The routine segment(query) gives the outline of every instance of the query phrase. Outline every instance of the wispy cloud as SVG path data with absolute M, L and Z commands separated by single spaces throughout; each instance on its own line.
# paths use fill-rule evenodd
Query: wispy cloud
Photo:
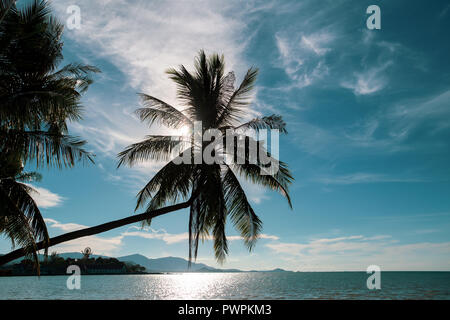
M 49 224 L 49 227 L 52 228 L 58 229 L 65 232 L 70 232 L 78 230 L 85 228 L 87 228 L 87 226 L 75 223 L 62 223 L 56 220 L 50 218 L 46 218 L 44 219 L 47 224 Z
M 142 231 L 140 228 L 134 227 L 130 227 L 130 229 L 122 234 L 122 236 L 132 236 L 139 237 L 147 239 L 156 239 L 164 241 L 168 245 L 183 242 L 189 240 L 189 236 L 188 232 L 176 234 L 171 234 L 167 232 L 163 229 L 157 230 L 151 229 L 153 228 L 148 228 Z M 278 240 L 279 238 L 273 235 L 261 234 L 259 238 L 261 239 Z M 243 240 L 242 236 L 226 236 L 229 241 Z M 210 236 L 205 238 L 205 240 L 211 240 L 214 238 Z M 134 229 L 136 231 L 129 231 Z
M 450 130 L 450 90 L 447 89 L 446 91 L 438 93 L 422 101 L 413 101 L 409 100 L 402 103 L 399 103 L 386 112 L 385 118 L 392 123 L 391 134 L 394 135 L 401 135 L 403 139 L 405 139 L 414 132 L 424 127 L 427 127 L 427 136 L 434 136 L 444 130 Z
M 174 86 L 170 86 L 170 92 L 165 88 L 169 82 L 164 72 L 168 67 L 180 64 L 192 65 L 192 57 L 200 48 L 223 53 L 227 56 L 227 60 L 230 67 L 236 66 L 241 52 L 245 45 L 245 40 L 240 32 L 245 28 L 245 24 L 236 16 L 231 15 L 232 6 L 221 3 L 221 11 L 215 10 L 220 2 L 196 2 L 174 1 L 167 2 L 129 1 L 93 1 L 81 4 L 82 24 L 80 29 L 67 32 L 71 38 L 78 42 L 86 44 L 97 50 L 97 54 L 103 55 L 111 59 L 114 64 L 128 76 L 132 87 L 149 90 L 155 93 L 167 93 L 174 97 L 172 90 Z M 63 16 L 70 1 L 59 1 L 54 5 Z
M 56 207 L 62 205 L 62 204 L 65 199 L 64 197 L 49 190 L 45 188 L 39 187 L 37 187 L 33 185 L 28 185 L 31 187 L 37 192 L 31 192 L 31 196 L 34 200 L 40 209 L 41 208 L 47 208 Z
M 420 179 L 402 178 L 394 177 L 383 174 L 379 174 L 369 173 L 359 172 L 361 173 L 355 173 L 346 175 L 336 176 L 330 176 L 317 178 L 316 181 L 326 184 L 331 184 L 346 185 L 366 183 L 372 183 L 395 182 L 409 182 L 407 183 L 416 182 L 420 182 L 424 181 Z
M 438 17 L 439 19 L 443 19 L 447 14 L 450 10 L 450 5 L 447 5 L 447 6 L 443 8 L 443 9 L 440 13 Z
M 291 88 L 303 88 L 311 85 L 317 80 L 325 76 L 328 72 L 328 68 L 324 61 L 322 56 L 326 54 L 331 49 L 326 47 L 333 39 L 332 34 L 324 31 L 307 35 L 303 34 L 299 36 L 290 34 L 278 33 L 275 36 L 276 43 L 279 53 L 281 66 L 289 77 L 293 80 L 293 84 Z
M 443 242 L 435 243 L 425 242 L 405 244 L 400 244 L 387 235 L 368 237 L 358 235 L 333 238 L 316 239 L 303 243 L 270 242 L 265 245 L 282 259 L 286 260 L 296 270 L 333 271 L 341 271 L 364 270 L 371 264 L 379 265 L 383 271 L 394 270 L 450 270 L 450 242 Z
M 325 54 L 326 52 L 330 51 L 330 48 L 325 47 L 330 43 L 333 38 L 333 36 L 329 33 L 323 32 L 319 32 L 321 33 L 315 33 L 308 36 L 304 35 L 301 36 L 301 43 L 302 47 L 307 48 L 313 51 L 316 55 L 321 56 Z
M 389 61 L 379 66 L 373 67 L 361 72 L 354 72 L 351 80 L 345 80 L 341 82 L 341 86 L 345 88 L 350 89 L 354 92 L 355 95 L 366 95 L 375 93 L 379 91 L 385 87 L 388 83 L 388 79 L 384 72 L 393 62 Z

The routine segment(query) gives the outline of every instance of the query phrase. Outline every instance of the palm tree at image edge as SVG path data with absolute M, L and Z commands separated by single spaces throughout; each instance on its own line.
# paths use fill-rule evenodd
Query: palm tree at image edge
M 22 172 L 28 162 L 35 161 L 37 169 L 43 166 L 54 167 L 73 167 L 76 161 L 82 160 L 93 161 L 91 154 L 83 149 L 85 142 L 68 134 L 67 121 L 80 121 L 81 114 L 80 96 L 93 81 L 88 74 L 100 71 L 96 68 L 88 65 L 70 64 L 58 70 L 57 68 L 62 59 L 62 45 L 61 38 L 63 26 L 51 16 L 47 1 L 33 1 L 20 10 L 15 6 L 15 1 L 1 0 L 0 5 L 0 150 L 0 233 L 6 234 L 11 240 L 13 246 L 18 245 L 25 249 L 27 255 L 32 255 L 39 270 L 36 240 L 44 243 L 45 255 L 50 242 L 45 222 L 32 194 L 38 192 L 27 183 L 41 180 L 41 175 L 34 172 Z

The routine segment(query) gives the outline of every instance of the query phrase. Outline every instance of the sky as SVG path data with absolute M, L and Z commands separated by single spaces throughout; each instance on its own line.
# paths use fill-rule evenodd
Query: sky
M 365 270 L 370 265 L 378 265 L 383 270 L 450 270 L 450 40 L 450 4 L 446 1 L 366 1 L 323 0 L 283 1 L 157 1 L 119 0 L 75 1 L 58 0 L 51 5 L 62 22 L 69 18 L 67 8 L 75 3 L 81 10 L 81 28 L 64 31 L 64 64 L 77 61 L 94 65 L 103 70 L 82 100 L 85 109 L 83 121 L 69 124 L 70 132 L 88 141 L 88 149 L 96 154 L 95 165 L 79 165 L 71 170 L 41 169 L 43 180 L 34 184 L 39 193 L 34 196 L 44 214 L 51 236 L 125 217 L 134 213 L 136 194 L 163 164 L 147 163 L 135 168 L 117 168 L 117 152 L 155 132 L 170 134 L 171 130 L 145 126 L 132 112 L 140 106 L 137 93 L 142 92 L 158 97 L 178 107 L 175 85 L 168 79 L 165 70 L 182 64 L 191 69 L 195 57 L 200 49 L 224 54 L 228 71 L 235 71 L 238 82 L 252 65 L 259 68 L 251 115 L 281 114 L 286 122 L 288 134 L 280 137 L 280 159 L 288 164 L 296 180 L 290 190 L 293 203 L 293 211 L 280 195 L 246 183 L 245 188 L 253 206 L 263 222 L 263 235 L 250 254 L 230 223 L 227 229 L 230 241 L 230 253 L 224 265 L 220 266 L 215 262 L 211 242 L 206 240 L 200 247 L 197 261 L 211 266 L 247 270 L 281 268 L 297 271 L 342 271 Z M 66 252 L 79 251 L 88 246 L 97 254 L 120 256 L 137 253 L 153 258 L 171 256 L 188 258 L 188 210 L 180 210 L 154 219 L 150 228 L 142 229 L 136 224 L 56 246 L 49 251 Z M 367 7 L 374 4 L 381 8 L 381 30 L 370 30 L 366 27 Z M 11 244 L 7 239 L 0 239 L 0 252 L 8 253 Z

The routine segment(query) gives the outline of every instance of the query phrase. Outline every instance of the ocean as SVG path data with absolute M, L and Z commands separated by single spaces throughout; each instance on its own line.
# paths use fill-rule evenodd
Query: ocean
M 368 290 L 366 282 L 369 275 L 364 272 L 273 272 L 245 273 L 199 273 L 140 275 L 91 275 L 81 276 L 80 283 L 80 289 L 69 290 L 66 284 L 69 276 L 13 277 L 0 277 L 0 299 L 65 299 L 69 300 L 82 299 L 96 300 L 115 299 L 287 299 L 295 300 L 300 299 L 450 299 L 450 272 L 381 272 L 381 290 Z

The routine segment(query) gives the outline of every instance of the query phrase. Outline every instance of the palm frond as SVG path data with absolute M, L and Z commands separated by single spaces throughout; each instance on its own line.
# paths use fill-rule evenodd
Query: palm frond
M 247 197 L 239 181 L 229 166 L 224 176 L 223 182 L 225 191 L 225 197 L 230 217 L 236 228 L 240 233 L 243 238 L 245 243 L 249 250 L 252 249 L 257 240 L 262 228 L 262 222 L 255 213 L 247 198 Z
M 0 184 L 3 191 L 9 198 L 9 203 L 15 206 L 9 206 L 9 208 L 14 215 L 23 214 L 29 222 L 33 234 L 36 239 L 44 241 L 49 241 L 49 236 L 44 219 L 37 205 L 29 193 L 36 192 L 32 187 L 18 182 L 11 179 L 2 179 Z M 13 209 L 16 207 L 19 211 Z
M 244 139 L 243 150 L 238 150 L 239 146 L 238 144 L 234 144 L 234 150 L 226 150 L 227 153 L 234 156 L 231 166 L 237 173 L 253 183 L 256 183 L 269 188 L 278 192 L 286 198 L 290 207 L 292 208 L 292 204 L 288 190 L 294 179 L 286 163 L 272 157 L 269 151 L 266 150 L 262 144 L 262 141 L 258 141 L 249 136 L 234 133 L 233 136 L 224 136 L 224 140 L 237 138 Z M 258 157 L 252 158 L 249 156 L 256 151 L 264 153 L 270 164 L 278 164 L 278 171 L 273 173 L 269 166 Z M 254 149 L 253 151 L 251 145 Z
M 239 129 L 243 130 L 252 129 L 256 131 L 263 129 L 277 129 L 282 133 L 287 134 L 286 125 L 281 116 L 273 114 L 274 115 L 268 116 L 260 117 L 253 119 L 250 121 L 236 127 L 235 126 L 235 130 L 239 130 Z
M 216 165 L 211 167 L 211 174 L 208 183 L 210 184 L 207 189 L 207 195 L 209 198 L 207 215 L 211 221 L 211 226 L 214 244 L 213 245 L 215 257 L 219 264 L 223 264 L 228 253 L 228 243 L 225 230 L 228 212 L 228 207 L 226 206 L 225 191 L 223 187 L 221 170 L 220 166 Z
M 158 122 L 172 128 L 179 128 L 184 125 L 192 125 L 192 123 L 183 113 L 172 106 L 168 104 L 163 101 L 151 96 L 142 93 L 138 95 L 140 95 L 142 103 L 144 106 L 144 108 L 140 108 L 136 110 L 136 113 L 142 122 L 143 121 L 148 122 L 151 126 L 154 122 Z
M 245 114 L 245 110 L 248 106 L 250 102 L 251 95 L 250 93 L 254 86 L 258 72 L 258 69 L 254 68 L 250 68 L 245 75 L 243 80 L 238 88 L 233 93 L 218 118 L 216 123 L 217 127 L 232 125 L 238 121 Z
M 247 180 L 278 192 L 285 197 L 291 209 L 292 207 L 292 202 L 289 193 L 289 185 L 293 182 L 293 178 L 290 172 L 287 167 L 287 164 L 279 160 L 279 168 L 278 172 L 274 176 L 271 171 L 266 174 L 261 174 L 261 172 L 264 172 L 265 168 L 256 164 L 247 163 L 245 164 L 240 164 L 234 163 L 232 166 L 239 174 L 247 179 Z
M 16 0 L 1 0 L 0 3 L 0 24 L 2 23 L 6 16 L 9 12 L 15 5 Z
M 142 205 L 148 198 L 151 192 L 155 193 L 148 205 L 146 211 L 148 212 L 162 207 L 167 204 L 175 203 L 179 197 L 186 199 L 189 194 L 192 182 L 191 180 L 193 167 L 195 166 L 187 164 L 175 164 L 171 161 L 161 169 L 139 193 L 137 205 Z
M 225 230 L 227 211 L 224 192 L 221 179 L 221 170 L 219 165 L 200 165 L 194 176 L 193 190 L 192 194 L 195 195 L 191 207 L 189 221 L 189 263 L 197 258 L 198 250 L 199 240 L 204 240 L 213 235 L 214 249 L 216 259 L 219 263 L 223 263 L 228 252 L 228 245 Z
M 174 81 L 177 85 L 177 98 L 185 105 L 189 107 L 183 111 L 188 115 L 188 117 L 192 121 L 201 121 L 205 122 L 202 113 L 206 109 L 203 107 L 194 107 L 197 106 L 204 106 L 205 102 L 205 93 L 201 83 L 182 65 L 181 65 L 178 70 L 172 68 L 167 70 L 166 72 L 169 76 L 170 79 Z
M 151 136 L 147 136 L 146 139 L 138 143 L 133 144 L 129 146 L 124 150 L 118 154 L 119 161 L 118 166 L 119 167 L 124 164 L 132 166 L 138 162 L 140 162 L 148 160 L 165 161 L 169 160 L 172 156 L 173 151 L 183 143 L 188 143 L 183 136 L 158 136 L 155 135 Z
M 15 179 L 15 180 L 23 182 L 37 182 L 42 180 L 42 176 L 40 173 L 36 172 L 24 172 L 26 173 L 21 173 L 16 176 Z
M 191 148 L 184 151 L 176 158 L 168 163 L 153 176 L 153 177 L 137 195 L 137 201 L 136 210 L 145 204 L 155 193 L 160 192 L 152 200 L 149 204 L 148 209 L 155 209 L 170 201 L 175 201 L 179 195 L 185 197 L 189 192 L 193 170 L 195 170 L 195 166 L 187 164 L 178 164 L 177 159 L 178 161 L 184 152 L 190 152 Z M 179 183 L 174 183 L 175 180 Z
M 21 151 L 23 158 L 27 161 L 35 160 L 38 167 L 45 163 L 48 167 L 55 166 L 60 167 L 64 166 L 69 167 L 73 167 L 76 161 L 87 161 L 94 163 L 92 153 L 86 151 L 83 147 L 87 142 L 71 136 L 57 133 L 51 133 L 43 131 L 0 130 L 0 136 L 3 140 L 4 144 L 0 143 L 0 150 L 5 151 L 11 148 Z
M 27 256 L 32 256 L 34 259 L 34 263 L 37 268 L 38 275 L 40 271 L 39 266 L 39 261 L 37 253 L 36 241 L 35 234 L 36 234 L 30 225 L 29 220 L 21 210 L 10 196 L 11 191 L 9 187 L 5 184 L 5 180 L 3 179 L 0 184 L 0 232 L 5 234 L 10 238 L 13 249 L 17 245 L 25 249 Z

